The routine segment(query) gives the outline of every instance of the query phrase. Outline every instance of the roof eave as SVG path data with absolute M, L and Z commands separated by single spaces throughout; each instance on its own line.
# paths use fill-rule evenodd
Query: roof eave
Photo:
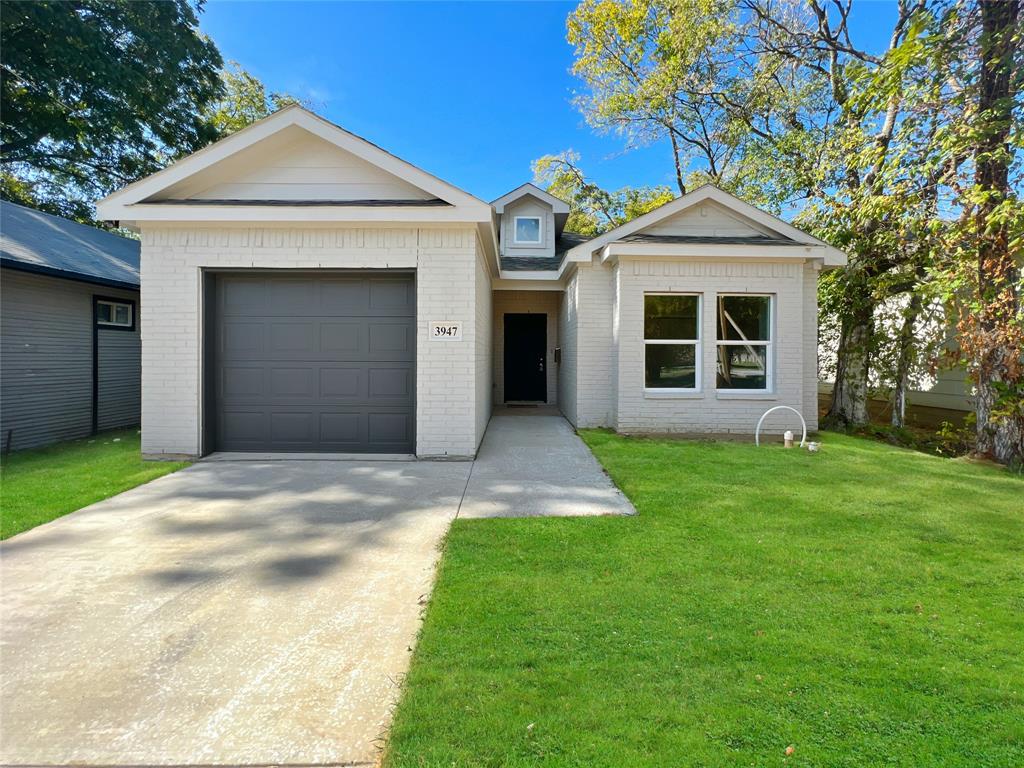
M 104 201 L 97 205 L 97 215 L 101 220 L 140 224 L 147 223 L 210 223 L 214 222 L 263 223 L 455 223 L 491 223 L 491 212 L 489 207 L 464 206 L 460 205 L 444 206 L 290 206 L 285 203 L 270 205 L 195 205 L 179 206 L 163 204 L 141 204 L 126 205 Z
M 612 242 L 599 249 L 598 256 L 602 263 L 625 257 L 635 258 L 650 257 L 654 258 L 675 257 L 720 259 L 728 258 L 779 259 L 817 260 L 824 264 L 833 264 L 835 249 L 823 245 L 806 243 L 795 243 L 791 245 L 727 244 L 717 244 L 705 243 L 700 244 L 678 243 L 667 244 L 651 243 L 632 243 Z

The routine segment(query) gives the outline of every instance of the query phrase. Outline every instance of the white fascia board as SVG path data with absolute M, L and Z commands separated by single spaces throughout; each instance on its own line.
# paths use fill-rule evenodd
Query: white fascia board
M 490 216 L 491 208 L 487 203 L 453 186 L 297 105 L 293 105 L 277 112 L 189 156 L 154 174 L 111 194 L 97 203 L 97 216 L 104 220 L 134 219 L 143 220 L 142 215 L 129 216 L 124 209 L 149 198 L 171 186 L 290 126 L 297 126 L 326 141 L 450 203 L 453 207 L 466 209 L 463 220 L 481 221 Z
M 500 270 L 500 276 L 502 279 L 515 280 L 520 280 L 527 282 L 542 280 L 558 280 L 558 273 L 551 270 Z
M 426 223 L 485 223 L 490 230 L 489 215 L 477 219 L 477 211 L 468 211 L 460 206 L 397 207 L 375 206 L 261 206 L 141 204 L 127 205 L 106 202 L 98 211 L 101 219 L 109 221 L 134 222 L 204 222 L 283 223 L 365 223 L 388 222 L 415 224 Z
M 548 279 L 533 279 L 523 280 L 512 276 L 523 273 L 503 272 L 499 278 L 492 283 L 492 290 L 548 291 L 560 291 L 565 289 L 562 281 L 551 278 L 552 272 L 547 272 Z
M 677 213 L 707 200 L 713 200 L 727 209 L 735 212 L 799 244 L 808 243 L 823 247 L 828 253 L 822 257 L 829 266 L 839 266 L 848 263 L 845 253 L 824 242 L 712 185 L 706 184 L 659 207 L 640 217 L 569 250 L 566 259 L 572 261 L 589 261 L 591 256 L 608 244 L 637 232 Z
M 735 258 L 745 258 L 758 260 L 773 259 L 815 259 L 824 261 L 826 257 L 826 247 L 820 245 L 800 244 L 772 246 L 724 244 L 694 244 L 622 243 L 614 242 L 603 247 L 599 254 L 601 262 L 621 258 L 667 258 L 676 257 L 716 259 Z
M 554 214 L 567 214 L 571 211 L 568 203 L 554 196 L 537 186 L 528 182 L 498 198 L 491 203 L 497 213 L 502 214 L 506 206 L 526 196 L 531 195 L 552 206 Z
M 485 222 L 476 222 L 476 230 L 477 238 L 484 255 L 485 264 L 489 274 L 492 279 L 496 279 L 500 271 L 500 266 L 497 241 L 495 229 L 492 221 Z

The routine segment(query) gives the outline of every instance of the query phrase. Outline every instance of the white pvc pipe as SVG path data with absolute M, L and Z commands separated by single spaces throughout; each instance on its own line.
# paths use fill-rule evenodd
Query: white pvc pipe
M 802 424 L 802 438 L 800 443 L 800 447 L 804 447 L 806 442 L 807 430 L 805 419 L 799 411 L 789 406 L 783 405 L 779 405 L 768 409 L 761 417 L 757 425 L 755 432 L 755 445 L 759 447 L 759 435 L 763 422 L 768 415 L 774 411 L 782 409 L 791 411 L 797 415 L 800 419 Z

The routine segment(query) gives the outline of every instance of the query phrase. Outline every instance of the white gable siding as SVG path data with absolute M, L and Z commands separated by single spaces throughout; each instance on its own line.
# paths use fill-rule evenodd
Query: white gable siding
M 777 234 L 729 211 L 713 201 L 704 201 L 640 230 L 642 234 L 659 235 L 682 235 L 726 237 L 733 236 L 747 237 L 764 235 L 778 237 Z
M 491 329 L 478 329 L 479 247 L 475 228 L 395 228 L 181 227 L 153 225 L 142 228 L 142 450 L 150 457 L 197 456 L 201 449 L 201 268 L 336 269 L 415 268 L 417 288 L 417 453 L 422 456 L 463 457 L 474 455 L 483 419 L 476 406 L 490 395 L 487 383 L 478 381 L 479 359 Z M 460 342 L 428 342 L 428 323 L 432 321 L 461 321 L 464 340 Z
M 430 199 L 434 196 L 362 159 L 299 128 L 292 127 L 260 142 L 198 173 L 161 194 L 162 199 L 307 200 L 347 200 Z
M 525 196 L 506 207 L 501 217 L 501 253 L 506 256 L 543 257 L 554 255 L 554 233 L 555 229 L 554 216 L 551 206 L 531 196 Z M 516 245 L 514 239 L 514 221 L 516 216 L 537 216 L 541 218 L 541 244 L 537 246 L 528 246 Z

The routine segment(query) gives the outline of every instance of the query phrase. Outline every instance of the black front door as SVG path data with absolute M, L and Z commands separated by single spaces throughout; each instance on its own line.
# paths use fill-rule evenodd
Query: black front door
M 506 314 L 504 318 L 504 368 L 505 398 L 506 402 L 529 401 L 545 402 L 547 398 L 546 375 L 546 336 L 547 316 L 543 314 Z

